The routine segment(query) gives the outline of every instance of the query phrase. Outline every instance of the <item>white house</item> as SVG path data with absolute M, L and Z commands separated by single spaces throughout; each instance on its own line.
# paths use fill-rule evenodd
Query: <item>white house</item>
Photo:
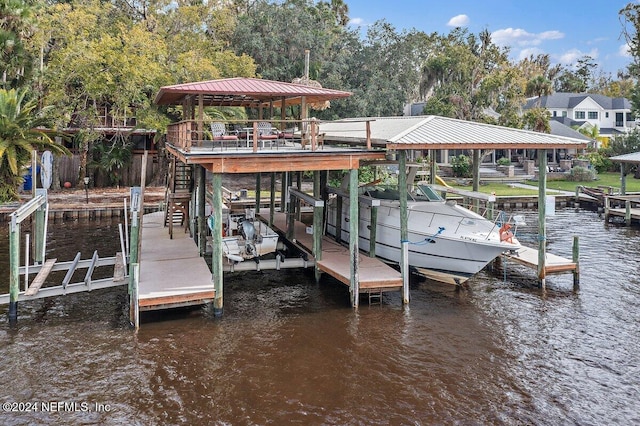
M 613 98 L 598 94 L 576 93 L 556 93 L 551 95 L 529 98 L 522 110 L 540 107 L 547 109 L 551 113 L 551 118 L 567 126 L 580 128 L 597 127 L 599 135 L 597 139 L 605 145 L 612 136 L 626 133 L 636 126 L 636 119 L 631 112 L 631 103 L 625 98 Z

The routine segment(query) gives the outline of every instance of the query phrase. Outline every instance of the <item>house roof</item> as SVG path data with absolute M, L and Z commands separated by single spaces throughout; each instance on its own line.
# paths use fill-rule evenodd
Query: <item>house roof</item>
M 625 98 L 613 98 L 599 94 L 576 93 L 560 92 L 551 95 L 538 97 L 529 98 L 523 108 L 526 110 L 539 106 L 548 109 L 570 109 L 574 108 L 586 99 L 590 98 L 605 110 L 631 110 L 630 102 Z
M 280 107 L 284 98 L 285 105 L 300 104 L 304 96 L 308 103 L 318 103 L 334 99 L 345 98 L 351 95 L 351 92 L 328 89 L 298 84 L 251 78 L 230 78 L 189 83 L 161 87 L 154 101 L 159 105 L 179 105 L 188 97 L 192 97 L 202 94 L 204 106 L 232 106 L 255 107 L 269 105 L 272 101 L 275 107 Z
M 489 149 L 512 148 L 535 148 L 539 149 L 554 148 L 577 148 L 586 147 L 588 141 L 583 138 L 555 135 L 455 119 L 431 115 L 433 116 L 357 118 L 320 123 L 320 132 L 325 134 L 325 141 L 349 143 L 361 143 L 366 140 L 366 121 L 370 121 L 370 136 L 372 144 L 384 146 L 391 149 Z
M 550 120 L 551 134 L 553 135 L 573 138 L 587 141 L 587 142 L 592 140 L 581 133 L 566 125 L 556 120 Z
M 640 152 L 634 152 L 636 153 L 632 153 L 615 156 L 608 158 L 611 160 L 615 162 L 628 163 L 640 163 Z

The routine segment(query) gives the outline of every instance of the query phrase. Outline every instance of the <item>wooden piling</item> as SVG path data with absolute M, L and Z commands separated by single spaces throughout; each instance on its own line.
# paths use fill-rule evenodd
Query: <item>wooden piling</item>
M 579 236 L 575 235 L 573 239 L 572 255 L 572 259 L 576 266 L 573 272 L 573 280 L 574 290 L 577 290 L 579 286 Z
M 547 153 L 546 149 L 538 150 L 539 171 L 538 208 L 538 231 L 539 235 L 538 264 L 538 276 L 541 288 L 545 289 L 546 285 L 546 269 L 545 265 L 546 253 L 546 194 L 547 184 L 546 180 L 547 160 Z
M 359 302 L 359 248 L 358 235 L 359 223 L 358 180 L 358 169 L 350 169 L 350 176 L 349 201 L 350 202 L 349 215 L 349 229 L 350 233 L 349 246 L 351 258 L 350 271 L 350 289 L 352 297 L 352 307 L 358 308 Z
M 400 172 L 398 177 L 399 187 L 400 225 L 400 242 L 408 242 L 408 201 L 406 173 L 406 150 L 399 150 L 399 168 Z M 409 301 L 408 294 L 408 281 L 409 273 L 408 267 L 402 270 L 403 286 L 403 303 L 407 305 Z M 405 253 L 404 249 L 401 253 L 400 265 L 408 265 L 408 260 L 404 257 L 408 257 L 408 249 Z M 405 282 L 407 283 L 405 291 Z M 405 293 L 408 297 L 404 297 Z
M 213 196 L 212 205 L 214 217 L 214 225 L 212 231 L 212 278 L 215 295 L 213 306 L 213 310 L 214 316 L 218 317 L 223 315 L 223 264 L 222 241 L 222 175 L 214 172 L 212 181 L 213 185 Z

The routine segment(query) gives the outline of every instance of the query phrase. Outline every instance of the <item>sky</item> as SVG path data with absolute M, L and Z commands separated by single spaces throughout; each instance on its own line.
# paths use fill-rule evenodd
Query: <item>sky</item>
M 567 2 L 546 0 L 438 0 L 344 0 L 349 8 L 350 26 L 366 32 L 366 28 L 375 22 L 383 19 L 394 26 L 397 32 L 414 29 L 429 33 L 447 34 L 456 27 L 464 27 L 474 34 L 488 28 L 494 43 L 511 48 L 510 58 L 515 61 L 525 58 L 532 54 L 549 54 L 552 64 L 574 65 L 578 59 L 587 55 L 591 56 L 603 72 L 610 73 L 614 79 L 618 70 L 625 69 L 631 61 L 622 32 L 623 27 L 618 12 L 631 1 L 625 0 L 588 0 Z

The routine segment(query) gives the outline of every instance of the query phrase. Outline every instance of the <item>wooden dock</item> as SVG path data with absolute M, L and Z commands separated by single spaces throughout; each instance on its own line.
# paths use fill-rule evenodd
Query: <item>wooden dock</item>
M 545 253 L 545 275 L 557 274 L 571 272 L 577 272 L 578 268 L 578 264 L 568 259 L 549 253 Z M 506 254 L 506 257 L 513 260 L 518 263 L 533 269 L 538 269 L 538 250 L 527 247 L 523 247 L 510 254 Z
M 622 217 L 625 221 L 627 225 L 630 225 L 633 221 L 638 222 L 640 221 L 640 195 L 636 194 L 629 195 L 617 195 L 605 196 L 604 202 L 605 208 L 604 206 L 605 221 L 608 222 L 611 217 Z
M 369 257 L 359 252 L 359 293 L 378 293 L 388 291 L 401 291 L 403 283 L 401 273 L 379 259 Z M 322 260 L 315 260 L 318 268 L 346 285 L 350 285 L 350 257 L 349 248 L 337 243 L 334 239 L 324 236 L 322 240 Z M 311 256 L 313 243 L 311 234 L 306 232 L 307 226 L 303 223 L 295 220 L 294 227 L 294 243 Z M 280 232 L 285 233 L 287 228 L 285 213 L 274 213 L 274 225 Z
M 139 301 L 138 305 L 140 310 L 155 310 L 202 304 L 212 302 L 215 295 L 211 272 L 204 259 L 199 256 L 198 248 L 193 239 L 181 229 L 174 231 L 173 240 L 169 238 L 168 230 L 164 226 L 164 212 L 157 212 L 144 215 L 142 223 L 142 231 L 140 261 Z

